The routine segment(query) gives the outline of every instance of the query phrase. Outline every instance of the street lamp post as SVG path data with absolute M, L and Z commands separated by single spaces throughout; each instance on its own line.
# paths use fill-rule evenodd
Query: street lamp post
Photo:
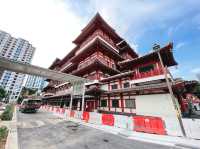
M 179 124 L 181 128 L 181 130 L 183 134 L 184 137 L 186 137 L 186 135 L 185 131 L 181 117 L 179 106 L 176 104 L 178 103 L 175 98 L 173 92 L 172 88 L 171 83 L 169 80 L 168 75 L 167 77 L 167 73 L 168 71 L 166 66 L 165 68 L 160 52 L 160 45 L 155 44 L 154 46 L 154 50 L 157 52 L 159 59 L 159 60 L 161 64 L 161 66 L 163 70 L 165 77 L 166 82 L 171 98 L 175 109 L 177 114 L 177 119 L 178 117 Z

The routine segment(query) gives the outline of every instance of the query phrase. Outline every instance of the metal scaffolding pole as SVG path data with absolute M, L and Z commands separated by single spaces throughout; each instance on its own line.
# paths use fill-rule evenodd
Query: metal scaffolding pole
M 83 85 L 82 98 L 82 106 L 81 111 L 84 112 L 84 108 L 85 100 L 85 83 L 83 81 Z
M 72 89 L 70 101 L 70 112 L 72 110 L 72 106 L 73 98 L 73 89 Z M 74 85 L 73 83 L 72 86 Z
M 173 92 L 171 84 L 167 75 L 168 70 L 167 69 L 164 65 L 163 62 L 160 52 L 160 47 L 157 51 L 158 55 L 162 68 L 164 72 L 165 78 L 168 88 L 173 104 L 175 109 L 177 113 L 177 117 L 179 122 L 180 128 L 181 126 L 181 130 L 182 132 L 184 137 L 186 137 L 186 135 L 185 131 L 181 117 L 181 115 L 179 107 L 177 104 L 178 103 L 175 98 Z

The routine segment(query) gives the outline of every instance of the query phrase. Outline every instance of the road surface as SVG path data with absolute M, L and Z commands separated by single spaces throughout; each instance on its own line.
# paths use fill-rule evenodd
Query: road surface
M 174 147 L 163 146 L 156 144 L 147 143 L 128 139 L 122 136 L 115 135 L 99 130 L 69 121 L 65 121 L 55 116 L 50 113 L 42 111 L 37 112 L 39 113 L 31 113 L 25 114 L 17 111 L 18 123 L 18 137 L 19 145 L 20 149 L 78 149 L 168 149 Z

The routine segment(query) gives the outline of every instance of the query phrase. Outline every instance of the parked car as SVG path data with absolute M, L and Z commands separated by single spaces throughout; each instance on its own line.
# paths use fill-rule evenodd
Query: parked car
M 41 105 L 41 100 L 39 99 L 24 99 L 21 104 L 19 108 L 19 111 L 24 112 L 37 112 Z

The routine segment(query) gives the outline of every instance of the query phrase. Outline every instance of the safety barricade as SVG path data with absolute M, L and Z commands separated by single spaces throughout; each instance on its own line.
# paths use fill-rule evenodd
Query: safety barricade
M 84 111 L 82 115 L 82 119 L 86 122 L 88 122 L 90 117 L 90 113 L 85 111 Z
M 114 126 L 114 116 L 111 114 L 102 114 L 102 123 L 103 125 Z
M 50 111 L 51 113 L 52 108 L 50 105 L 48 108 L 49 113 Z
M 56 109 L 55 113 L 59 114 L 60 112 L 60 108 L 58 107 L 56 107 Z
M 70 110 L 70 114 L 69 117 L 74 117 L 75 113 L 76 112 L 72 110 L 71 112 Z
M 81 119 L 82 115 L 82 111 L 74 111 L 75 113 L 74 114 L 74 118 L 82 120 Z
M 114 121 L 115 119 L 114 124 L 114 126 L 118 128 L 129 129 L 130 126 L 131 128 L 131 124 L 128 124 L 132 121 L 130 120 L 131 118 L 130 117 L 121 115 L 114 115 Z
M 51 112 L 54 112 L 54 107 L 52 105 L 51 109 Z
M 164 123 L 165 121 L 165 126 L 166 128 L 165 129 L 168 135 L 173 136 L 183 136 L 180 125 L 179 126 L 179 122 L 177 118 L 175 116 L 174 118 L 168 117 L 163 117 Z
M 135 127 L 134 125 L 134 130 L 140 132 L 152 133 L 157 134 L 164 135 L 166 134 L 165 127 L 164 123 L 161 118 L 157 117 L 153 117 L 141 116 L 136 116 L 134 117 L 133 118 L 134 123 Z
M 57 108 L 56 107 L 52 107 L 52 112 L 55 113 L 56 113 Z
M 65 112 L 65 108 L 60 108 L 60 114 L 62 114 L 62 116 Z
M 71 110 L 67 109 L 65 111 L 65 117 L 68 118 L 70 117 L 70 111 Z
M 89 123 L 101 125 L 99 124 L 102 124 L 102 114 L 94 112 L 90 112 Z

